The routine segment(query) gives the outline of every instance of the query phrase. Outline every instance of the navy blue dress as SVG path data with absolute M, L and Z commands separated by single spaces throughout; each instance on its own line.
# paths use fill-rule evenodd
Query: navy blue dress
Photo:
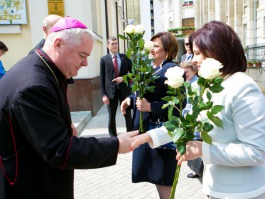
M 172 186 L 174 178 L 175 170 L 177 165 L 176 156 L 176 151 L 171 149 L 159 148 L 154 149 L 150 148 L 149 144 L 144 144 L 137 148 L 133 151 L 132 170 L 132 182 L 136 183 L 139 182 L 149 182 L 158 185 Z M 162 105 L 166 103 L 166 101 L 160 99 L 169 94 L 166 93 L 168 89 L 165 83 L 166 78 L 165 73 L 167 69 L 177 65 L 173 62 L 164 62 L 160 67 L 155 68 L 155 75 L 161 77 L 155 81 L 155 92 L 151 93 L 146 93 L 144 97 L 147 101 L 151 103 L 151 112 L 144 112 L 143 115 L 144 126 L 145 130 L 148 130 L 150 123 L 154 123 L 158 121 L 163 122 L 167 121 L 167 109 L 162 109 Z M 133 121 L 133 129 L 139 129 L 139 117 L 140 113 L 135 105 L 135 100 L 136 96 L 132 94 L 131 98 L 132 104 L 132 108 L 134 108 Z

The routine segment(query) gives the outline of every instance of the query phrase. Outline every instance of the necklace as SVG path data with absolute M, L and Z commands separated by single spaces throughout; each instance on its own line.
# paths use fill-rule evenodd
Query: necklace
M 45 65 L 51 72 L 58 85 L 59 85 L 59 84 L 58 80 L 53 71 L 48 64 L 43 58 L 37 51 L 36 49 L 35 51 L 36 53 Z

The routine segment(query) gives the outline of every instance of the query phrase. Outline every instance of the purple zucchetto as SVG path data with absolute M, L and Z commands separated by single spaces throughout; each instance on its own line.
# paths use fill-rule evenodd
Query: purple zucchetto
M 57 32 L 63 30 L 75 28 L 87 29 L 87 27 L 82 23 L 78 20 L 71 17 L 65 17 L 61 19 L 51 28 L 50 33 L 55 32 Z

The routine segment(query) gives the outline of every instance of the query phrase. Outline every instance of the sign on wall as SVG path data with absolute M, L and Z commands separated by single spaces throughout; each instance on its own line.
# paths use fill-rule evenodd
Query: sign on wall
M 64 1 L 62 0 L 48 0 L 48 13 L 50 14 L 54 14 L 64 17 Z
M 26 0 L 0 0 L 0 24 L 27 24 L 26 5 Z

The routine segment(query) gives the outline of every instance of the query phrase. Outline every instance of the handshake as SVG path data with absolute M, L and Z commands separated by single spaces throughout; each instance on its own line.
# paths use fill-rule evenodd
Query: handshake
M 152 142 L 152 140 L 149 134 L 147 133 L 142 134 L 138 135 L 139 133 L 139 131 L 137 130 L 133 131 L 132 131 L 125 133 L 122 134 L 117 137 L 119 141 L 119 151 L 117 151 L 121 154 L 127 153 L 132 151 L 136 148 L 142 144 L 143 144 L 147 142 Z

